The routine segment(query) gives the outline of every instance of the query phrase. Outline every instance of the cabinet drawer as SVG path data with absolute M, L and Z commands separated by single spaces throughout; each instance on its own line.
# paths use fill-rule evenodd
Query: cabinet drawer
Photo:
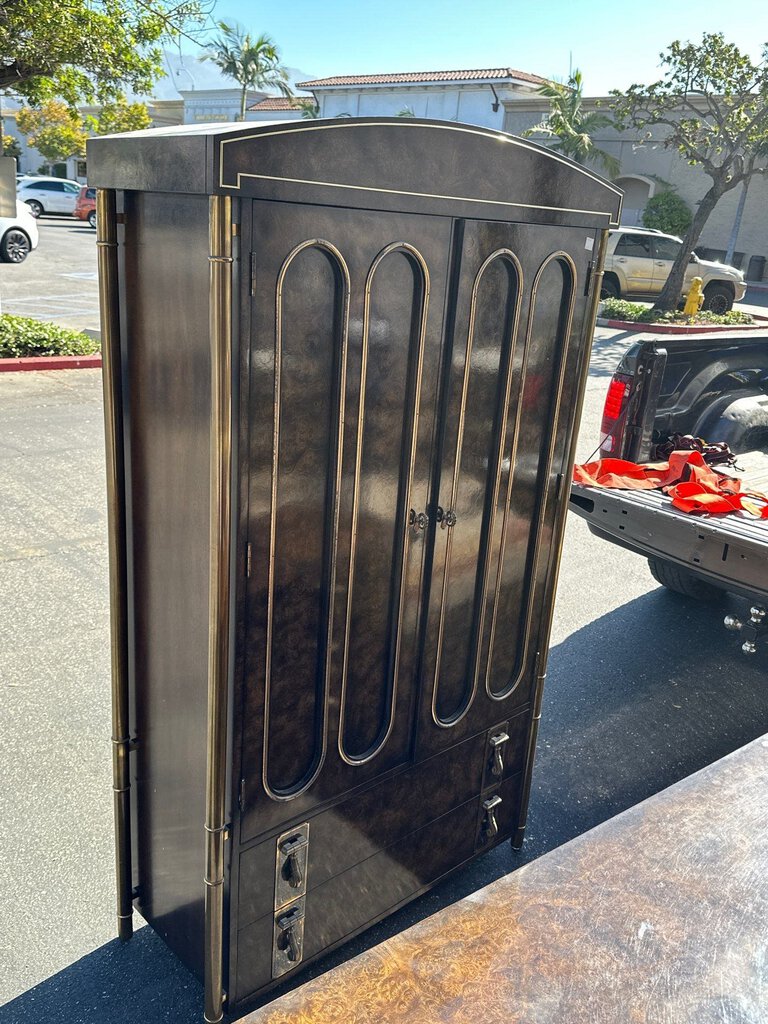
M 390 846 L 394 842 L 472 798 L 488 785 L 488 763 L 492 756 L 488 734 L 483 733 L 342 802 L 310 819 L 310 835 L 307 871 L 307 891 L 311 891 L 333 877 Z M 252 921 L 272 912 L 274 904 L 275 842 L 272 838 L 240 854 L 238 927 L 243 928 Z M 526 712 L 505 723 L 509 739 L 504 745 L 504 778 L 514 774 L 522 767 L 527 726 L 530 715 Z
M 478 850 L 476 842 L 480 797 L 477 793 L 473 798 L 356 865 L 315 887 L 306 895 L 302 964 L 307 962 L 332 946 L 373 924 L 388 912 L 418 895 L 452 870 L 473 857 Z M 274 916 L 272 912 L 239 931 L 237 945 L 237 977 L 235 1001 L 241 1001 L 272 982 L 272 954 Z M 504 780 L 498 788 L 502 801 L 497 812 L 499 832 L 484 848 L 490 849 L 511 835 L 516 825 L 522 775 L 518 773 Z

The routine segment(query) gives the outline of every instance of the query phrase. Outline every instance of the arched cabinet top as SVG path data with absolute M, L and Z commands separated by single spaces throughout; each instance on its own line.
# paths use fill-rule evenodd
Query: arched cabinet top
M 528 140 L 480 126 L 412 118 L 341 118 L 324 120 L 188 125 L 96 138 L 88 141 L 89 184 L 106 188 L 224 195 L 481 219 L 606 227 L 619 224 L 622 191 L 594 172 Z

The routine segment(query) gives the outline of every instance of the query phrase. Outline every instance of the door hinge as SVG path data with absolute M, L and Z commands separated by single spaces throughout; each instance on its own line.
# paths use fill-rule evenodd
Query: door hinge
M 250 579 L 252 567 L 252 545 L 249 541 L 246 548 L 246 577 Z

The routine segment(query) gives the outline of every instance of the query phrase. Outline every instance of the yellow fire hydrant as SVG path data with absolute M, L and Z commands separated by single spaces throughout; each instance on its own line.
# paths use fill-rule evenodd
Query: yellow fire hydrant
M 691 287 L 688 293 L 684 307 L 684 314 L 689 317 L 695 316 L 701 308 L 704 300 L 704 296 L 702 288 L 703 279 L 697 276 L 692 279 Z

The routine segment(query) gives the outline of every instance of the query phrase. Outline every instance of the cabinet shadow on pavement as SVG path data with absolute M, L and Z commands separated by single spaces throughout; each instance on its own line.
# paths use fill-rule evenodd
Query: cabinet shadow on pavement
M 743 745 L 768 731 L 768 647 L 750 658 L 741 654 L 738 643 L 722 629 L 722 617 L 731 605 L 700 605 L 658 589 L 631 601 L 572 634 L 551 651 L 526 842 L 521 853 L 514 853 L 506 843 L 452 876 L 429 893 L 371 929 L 266 998 L 262 1002 L 325 971 L 550 850 Z M 202 988 L 149 928 L 141 928 L 126 946 L 113 940 L 0 1008 L 0 1024 L 163 1024 L 198 1024 L 202 1019 Z

